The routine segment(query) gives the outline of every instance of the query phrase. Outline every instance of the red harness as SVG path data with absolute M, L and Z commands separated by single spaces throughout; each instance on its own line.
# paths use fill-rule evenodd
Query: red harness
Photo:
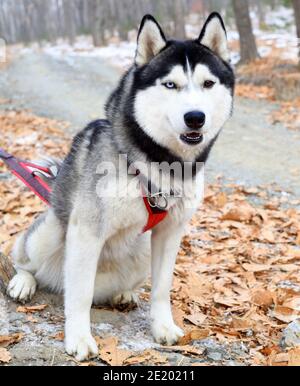
M 149 202 L 148 197 L 143 196 L 143 198 L 146 208 L 148 212 L 148 221 L 146 226 L 144 227 L 143 232 L 145 233 L 151 230 L 164 220 L 168 213 L 166 210 L 161 210 L 159 209 L 155 210 L 150 206 Z
M 50 168 L 46 168 L 36 164 L 21 160 L 6 152 L 0 148 L 0 159 L 2 159 L 11 170 L 14 175 L 18 178 L 42 200 L 48 205 L 50 205 L 50 200 L 51 188 L 42 178 L 37 175 L 37 173 L 41 173 L 50 179 L 55 177 Z M 164 220 L 168 213 L 167 211 L 156 208 L 154 208 L 150 205 L 149 198 L 143 194 L 143 198 L 148 214 L 148 220 L 146 225 L 143 230 L 144 233 L 152 229 Z

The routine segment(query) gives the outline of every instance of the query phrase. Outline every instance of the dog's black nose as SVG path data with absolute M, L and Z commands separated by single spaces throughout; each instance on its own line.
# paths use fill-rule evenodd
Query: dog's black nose
M 185 113 L 184 119 L 186 124 L 188 128 L 196 130 L 200 129 L 204 126 L 206 119 L 206 117 L 204 113 L 199 111 L 193 111 L 186 114 Z

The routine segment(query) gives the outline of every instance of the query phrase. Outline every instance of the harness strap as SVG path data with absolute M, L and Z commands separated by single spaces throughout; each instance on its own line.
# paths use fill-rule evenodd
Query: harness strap
M 44 202 L 48 205 L 50 205 L 50 197 L 51 189 L 49 185 L 38 176 L 37 177 L 36 172 L 41 172 L 42 174 L 54 178 L 50 168 L 46 168 L 39 165 L 24 161 L 18 159 L 12 155 L 6 152 L 0 147 L 0 159 L 2 159 L 11 170 L 14 175 L 18 178 L 30 189 Z M 157 225 L 164 220 L 168 213 L 167 211 L 152 207 L 149 202 L 149 198 L 143 194 L 143 198 L 148 214 L 148 220 L 142 232 L 145 233 L 153 229 Z
M 136 169 L 136 174 L 139 179 L 141 184 L 142 194 L 145 206 L 148 212 L 148 220 L 143 232 L 145 233 L 150 230 L 151 230 L 165 219 L 168 213 L 168 211 L 159 207 L 155 205 L 150 205 L 151 198 L 158 197 L 162 194 L 155 184 L 140 172 L 140 170 Z
M 49 205 L 50 203 L 50 195 L 51 189 L 40 177 L 36 176 L 30 168 L 33 168 L 48 173 L 51 177 L 51 172 L 46 168 L 24 161 L 19 160 L 15 157 L 0 148 L 0 157 L 6 164 L 11 170 L 14 175 L 18 178 L 30 189 L 44 202 Z
M 149 215 L 148 217 L 148 221 L 143 231 L 145 233 L 151 230 L 155 227 L 165 219 L 168 213 L 167 211 L 163 210 L 159 210 L 151 207 L 149 203 L 148 199 L 149 198 L 144 196 L 143 199 L 147 210 Z

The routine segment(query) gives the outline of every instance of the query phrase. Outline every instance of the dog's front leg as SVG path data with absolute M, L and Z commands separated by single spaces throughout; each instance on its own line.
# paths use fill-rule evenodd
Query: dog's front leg
M 157 227 L 152 234 L 152 283 L 151 316 L 151 323 L 152 333 L 157 343 L 170 345 L 175 344 L 183 335 L 182 331 L 174 322 L 171 309 L 170 298 L 170 292 L 172 284 L 173 273 L 177 255 L 184 230 L 184 226 L 169 226 L 163 225 Z
M 69 355 L 74 355 L 79 362 L 87 359 L 92 356 L 96 356 L 98 352 L 97 344 L 91 334 L 90 323 L 90 312 L 93 298 L 96 272 L 98 261 L 103 245 L 103 241 L 91 230 L 87 224 L 82 224 L 71 218 L 70 224 L 68 229 L 66 241 L 65 282 L 65 315 L 66 319 L 65 332 L 65 340 L 66 350 Z

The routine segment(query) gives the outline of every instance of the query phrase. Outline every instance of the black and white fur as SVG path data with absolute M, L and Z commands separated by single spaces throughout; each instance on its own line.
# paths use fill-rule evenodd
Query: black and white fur
M 66 351 L 81 361 L 97 354 L 98 349 L 90 329 L 90 310 L 92 303 L 110 303 L 115 304 L 135 302 L 137 296 L 133 293 L 146 279 L 152 265 L 151 329 L 155 340 L 163 344 L 174 345 L 183 334 L 173 321 L 170 303 L 170 292 L 175 262 L 185 228 L 202 199 L 203 173 L 194 174 L 192 184 L 188 187 L 191 191 L 179 198 L 169 197 L 169 213 L 166 219 L 151 232 L 142 235 L 148 216 L 142 197 L 129 194 L 125 197 L 103 197 L 96 194 L 101 187 L 101 177 L 97 172 L 98 165 L 104 162 L 111 162 L 119 169 L 119 154 L 127 154 L 129 162 L 149 164 L 155 162 L 205 162 L 224 124 L 231 115 L 233 102 L 234 76 L 228 61 L 227 39 L 223 21 L 218 14 L 212 14 L 207 21 L 198 39 L 194 41 L 180 41 L 166 40 L 163 31 L 153 17 L 147 16 L 143 19 L 139 34 L 135 63 L 122 79 L 107 103 L 107 120 L 93 122 L 75 137 L 71 150 L 61 166 L 53 187 L 50 209 L 44 214 L 18 239 L 13 252 L 17 273 L 9 285 L 8 292 L 12 298 L 23 302 L 33 298 L 37 285 L 59 292 L 64 292 L 66 321 L 65 330 Z M 185 121 L 186 113 L 199 110 L 206 120 L 201 129 L 191 133 Z M 164 191 L 164 180 L 158 181 L 159 172 L 153 172 L 152 181 Z M 127 186 L 130 192 L 132 175 Z M 126 180 L 121 172 L 119 178 Z M 114 189 L 113 179 L 110 188 Z

